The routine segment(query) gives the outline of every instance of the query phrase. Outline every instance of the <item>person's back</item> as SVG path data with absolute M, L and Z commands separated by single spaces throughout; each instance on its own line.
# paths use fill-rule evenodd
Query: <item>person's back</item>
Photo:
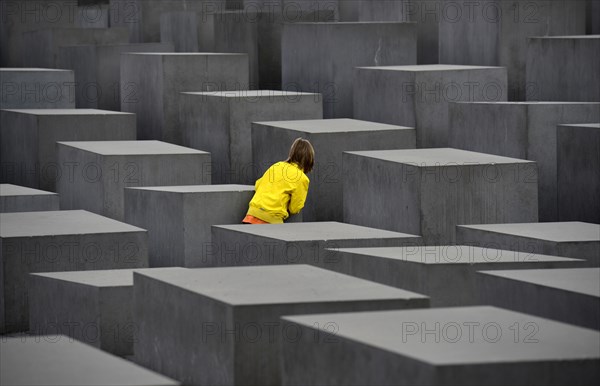
M 309 178 L 304 174 L 311 171 L 314 164 L 314 151 L 311 144 L 306 140 L 298 138 L 293 143 L 287 160 L 273 164 L 255 184 L 255 194 L 249 205 L 249 209 L 243 222 L 251 224 L 282 223 L 291 215 L 299 213 L 304 206 L 309 186 Z

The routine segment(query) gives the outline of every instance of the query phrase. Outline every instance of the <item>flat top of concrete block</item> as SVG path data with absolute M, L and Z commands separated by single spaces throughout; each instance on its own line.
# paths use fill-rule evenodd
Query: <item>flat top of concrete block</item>
M 459 65 L 439 64 L 430 64 L 426 65 L 408 65 L 386 66 L 368 66 L 358 67 L 356 68 L 367 69 L 379 70 L 388 71 L 408 71 L 412 72 L 433 71 L 451 71 L 480 70 L 497 69 L 501 69 L 504 67 L 490 66 Z
M 571 242 L 594 241 L 600 241 L 600 225 L 591 223 L 579 222 L 546 222 L 544 223 L 517 223 L 495 224 L 459 225 L 456 227 L 478 230 L 495 233 L 510 235 L 554 242 Z
M 41 195 L 54 196 L 58 196 L 57 193 L 49 192 L 41 190 L 10 184 L 0 184 L 0 196 L 4 197 L 13 196 L 34 196 Z
M 164 269 L 162 268 L 144 268 L 142 269 L 126 269 L 104 270 L 75 271 L 63 272 L 37 273 L 33 273 L 30 275 L 53 279 L 61 281 L 70 282 L 95 287 L 122 287 L 133 286 L 133 272 L 136 271 L 143 272 Z
M 215 227 L 258 236 L 286 241 L 328 241 L 352 239 L 378 239 L 401 238 L 418 238 L 419 236 L 378 229 L 355 225 L 337 222 L 305 222 L 303 223 L 267 224 L 254 226 L 250 226 L 242 224 L 234 225 L 220 225 Z
M 1 111 L 7 111 L 21 114 L 38 115 L 42 116 L 45 115 L 67 116 L 70 115 L 104 115 L 136 115 L 132 113 L 113 111 L 94 109 L 4 109 Z
M 481 274 L 489 275 L 538 285 L 591 296 L 600 298 L 600 268 L 573 268 L 569 269 L 538 269 L 516 270 L 480 271 Z
M 288 97 L 291 99 L 298 96 L 304 95 L 321 96 L 317 93 L 297 92 L 273 90 L 238 90 L 234 91 L 222 91 L 200 92 L 182 92 L 181 94 L 204 96 L 219 98 L 225 98 L 242 99 L 246 98 L 250 99 L 257 98 L 284 97 L 282 98 Z
M 56 142 L 60 144 L 76 148 L 98 154 L 105 155 L 165 155 L 188 154 L 209 154 L 209 153 L 164 142 L 152 140 L 136 141 L 86 141 Z
M 125 188 L 131 190 L 158 191 L 156 192 L 184 193 L 212 193 L 231 192 L 254 191 L 256 187 L 250 185 L 221 184 L 223 185 L 201 185 L 179 186 L 167 186 L 145 187 L 139 187 Z
M 427 265 L 486 264 L 494 264 L 522 262 L 524 263 L 545 262 L 575 262 L 584 260 L 522 252 L 495 249 L 461 245 L 446 245 L 444 246 L 435 246 L 387 247 L 349 248 L 330 249 L 331 251 L 393 260 Z
M 29 237 L 90 234 L 134 232 L 146 232 L 143 229 L 108 218 L 82 210 L 67 211 L 26 212 L 10 213 L 0 213 L 0 237 L 4 238 L 19 237 Z
M 2 370 L 0 374 L 0 384 L 17 386 L 53 385 L 76 386 L 94 386 L 98 385 L 113 386 L 156 386 L 179 385 L 175 381 L 141 367 L 131 362 L 104 352 L 87 344 L 82 343 L 63 335 L 53 335 L 51 336 L 26 336 L 2 339 L 0 343 L 0 362 Z
M 428 298 L 423 295 L 308 265 L 272 265 L 270 266 L 257 266 L 187 269 L 183 268 L 139 273 L 134 274 L 146 276 L 231 305 L 249 305 L 303 303 L 395 299 L 423 299 Z
M 283 319 L 311 328 L 329 326 L 333 323 L 337 328 L 335 334 L 338 339 L 346 339 L 433 365 L 457 365 L 531 362 L 594 359 L 600 358 L 600 333 L 597 331 L 490 306 L 439 308 L 425 309 L 287 316 Z M 529 330 L 524 334 L 519 334 L 515 343 L 515 322 L 521 330 L 532 325 L 536 331 Z M 436 334 L 436 327 L 441 331 Z
M 337 133 L 352 132 L 375 131 L 402 130 L 414 130 L 414 128 L 359 120 L 344 118 L 340 119 L 302 120 L 288 121 L 278 121 L 256 122 L 255 123 L 266 126 L 276 127 L 278 128 L 315 134 L 324 133 Z
M 73 72 L 73 70 L 60 69 L 38 68 L 0 68 L 0 71 L 5 72 Z
M 587 124 L 561 124 L 557 126 L 564 127 L 582 127 L 596 129 L 600 129 L 600 123 L 591 123 Z
M 451 148 L 430 148 L 428 149 L 412 149 L 392 150 L 358 151 L 346 152 L 346 153 L 388 161 L 400 163 L 407 163 L 418 167 L 445 166 L 454 167 L 458 165 L 499 164 L 532 163 L 533 161 L 524 160 L 494 155 Z

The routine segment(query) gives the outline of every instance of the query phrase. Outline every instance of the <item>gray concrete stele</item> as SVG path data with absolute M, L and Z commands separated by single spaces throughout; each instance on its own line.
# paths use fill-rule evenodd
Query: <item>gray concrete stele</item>
M 63 109 L 75 108 L 75 87 L 74 72 L 69 70 L 45 69 L 41 68 L 0 68 L 0 84 L 2 92 L 0 100 L 0 109 L 36 109 L 65 108 Z
M 59 197 L 56 193 L 38 190 L 10 184 L 0 184 L 0 213 L 39 211 L 55 211 L 59 210 Z

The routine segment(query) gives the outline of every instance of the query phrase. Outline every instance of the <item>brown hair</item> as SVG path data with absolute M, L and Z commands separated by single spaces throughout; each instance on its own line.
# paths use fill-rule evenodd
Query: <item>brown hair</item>
M 314 164 L 315 153 L 313 147 L 309 141 L 301 138 L 297 138 L 292 144 L 290 149 L 288 158 L 285 162 L 291 163 L 295 163 L 306 173 L 312 171 Z

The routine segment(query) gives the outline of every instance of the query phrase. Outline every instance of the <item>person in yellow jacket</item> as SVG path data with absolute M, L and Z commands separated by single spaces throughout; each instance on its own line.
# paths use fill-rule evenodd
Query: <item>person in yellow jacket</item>
M 246 216 L 242 222 L 248 224 L 271 224 L 282 223 L 291 215 L 299 213 L 304 206 L 308 192 L 310 179 L 305 175 L 312 170 L 314 163 L 314 149 L 308 140 L 297 138 L 291 146 L 287 160 L 273 164 L 255 184 L 255 193 L 249 204 L 249 209 Z

